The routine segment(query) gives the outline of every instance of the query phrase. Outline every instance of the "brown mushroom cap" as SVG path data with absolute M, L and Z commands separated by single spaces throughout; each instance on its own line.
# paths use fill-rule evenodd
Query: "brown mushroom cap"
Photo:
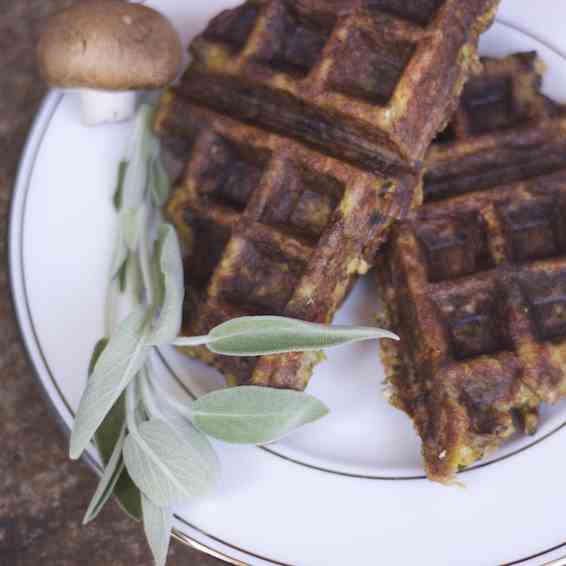
M 166 18 L 154 10 L 142 5 L 113 0 L 100 0 L 73 6 L 55 15 L 48 20 L 40 38 L 38 54 L 41 73 L 50 85 L 65 88 L 88 88 L 106 90 L 137 90 L 162 87 L 175 78 L 181 63 L 182 51 L 180 40 L 174 28 Z

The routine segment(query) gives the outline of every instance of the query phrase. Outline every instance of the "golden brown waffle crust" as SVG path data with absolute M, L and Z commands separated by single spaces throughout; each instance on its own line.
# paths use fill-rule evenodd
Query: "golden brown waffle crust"
M 176 226 L 183 242 L 187 265 L 188 299 L 183 331 L 187 335 L 204 334 L 217 324 L 233 317 L 254 314 L 277 314 L 317 322 L 330 322 L 358 276 L 368 271 L 388 231 L 396 219 L 403 216 L 422 199 L 418 179 L 410 175 L 388 178 L 320 154 L 302 144 L 236 121 L 191 103 L 171 92 L 165 94 L 156 117 L 156 130 L 189 145 L 190 158 L 177 188 L 166 208 L 167 215 Z M 231 382 L 299 389 L 305 388 L 315 364 L 323 359 L 320 353 L 297 353 L 253 359 L 238 359 L 212 354 L 203 347 L 190 352 L 206 363 L 220 369 Z M 255 179 L 253 187 L 230 182 L 231 194 L 226 193 L 226 176 L 245 167 L 247 179 Z M 296 198 L 293 216 L 280 216 L 289 198 Z M 209 226 L 208 236 L 198 231 L 201 225 Z M 179 120 L 178 116 L 191 116 L 191 121 Z M 223 158 L 231 151 L 229 163 Z M 225 240 L 215 248 L 222 236 Z
M 522 54 L 499 61 L 486 61 L 486 73 L 471 81 L 448 135 L 429 151 L 424 187 L 425 204 L 394 228 L 377 271 L 378 280 L 384 296 L 383 323 L 401 335 L 401 343 L 384 342 L 382 357 L 392 392 L 392 402 L 410 415 L 423 442 L 423 454 L 428 476 L 435 481 L 451 482 L 457 470 L 487 455 L 518 429 L 531 434 L 536 430 L 540 402 L 554 403 L 566 395 L 566 234 L 563 227 L 566 216 L 566 121 L 558 107 L 539 94 L 541 66 L 532 54 Z M 489 95 L 473 81 L 492 85 Z M 495 124 L 484 119 L 497 113 Z M 481 113 L 470 121 L 470 111 Z
M 192 44 L 193 62 L 179 83 L 163 95 L 156 121 L 157 132 L 186 164 L 179 184 L 167 210 L 183 238 L 187 257 L 187 299 L 184 332 L 201 335 L 226 319 L 249 314 L 277 314 L 317 322 L 329 322 L 359 276 L 368 270 L 394 221 L 403 217 L 422 200 L 422 161 L 429 143 L 453 111 L 467 75 L 477 67 L 476 47 L 479 34 L 491 23 L 499 0 L 420 0 L 416 2 L 382 0 L 378 2 L 303 0 L 252 0 L 218 15 Z M 319 357 L 300 353 L 246 360 L 214 356 L 201 349 L 193 353 L 221 370 L 231 381 L 303 389 Z
M 383 170 L 419 166 L 431 141 L 453 112 L 467 75 L 479 66 L 476 51 L 479 34 L 491 25 L 499 0 L 444 0 L 423 2 L 421 12 L 399 0 L 386 0 L 369 8 L 361 1 L 328 2 L 324 0 L 251 0 L 244 5 L 219 15 L 190 46 L 194 59 L 180 87 L 186 96 L 236 117 L 300 138 L 328 152 Z M 382 84 L 372 82 L 372 76 L 382 76 Z

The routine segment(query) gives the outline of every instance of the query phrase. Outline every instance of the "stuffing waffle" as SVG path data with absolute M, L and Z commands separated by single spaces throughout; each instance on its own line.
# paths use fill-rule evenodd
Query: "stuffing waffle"
M 476 46 L 479 34 L 492 23 L 498 0 L 257 0 L 249 0 L 242 5 L 217 16 L 191 46 L 193 61 L 177 89 L 180 94 L 233 117 L 303 141 L 333 155 L 384 172 L 393 167 L 418 167 L 433 139 L 455 109 L 458 97 L 468 73 L 478 65 Z
M 229 318 L 249 314 L 279 314 L 316 322 L 329 322 L 358 275 L 368 270 L 391 224 L 421 202 L 422 156 L 431 138 L 446 124 L 466 77 L 477 62 L 476 49 L 478 34 L 491 22 L 498 0 L 474 0 L 465 4 L 451 0 L 346 2 L 303 0 L 251 0 L 218 16 L 192 45 L 193 63 L 179 83 L 164 94 L 156 120 L 156 130 L 172 153 L 185 162 L 184 174 L 167 209 L 185 243 L 188 291 L 184 333 L 201 334 Z M 231 383 L 247 383 L 303 389 L 320 354 L 294 354 L 245 359 L 216 356 L 202 348 L 188 351 L 221 370 Z
M 533 51 L 516 53 L 503 58 L 494 58 L 482 57 L 481 68 L 475 71 L 464 87 L 459 104 L 448 126 L 434 141 L 435 146 L 452 142 L 469 140 L 483 135 L 505 130 L 525 123 L 555 114 L 559 107 L 540 92 L 545 66 Z
M 413 205 L 412 199 L 420 200 L 420 192 L 414 190 L 420 180 L 409 174 L 401 174 L 391 179 L 320 154 L 299 143 L 236 121 L 188 102 L 170 93 L 163 97 L 156 119 L 156 131 L 166 133 L 166 141 L 173 150 L 188 157 L 185 170 L 167 210 L 185 244 L 187 296 L 183 331 L 184 335 L 206 334 L 212 327 L 231 318 L 247 315 L 281 315 L 317 322 L 329 322 L 357 276 L 366 272 L 390 225 Z M 214 355 L 205 347 L 188 350 L 190 354 L 221 370 L 231 384 L 252 384 L 297 389 L 304 389 L 320 353 L 295 353 L 284 355 L 243 358 Z
M 432 480 L 451 482 L 456 472 L 483 457 L 516 432 L 536 432 L 540 402 L 553 403 L 566 396 L 566 119 L 561 109 L 539 93 L 541 66 L 533 55 L 523 54 L 500 61 L 486 61 L 486 74 L 470 80 L 454 121 L 428 154 L 423 207 L 394 228 L 377 273 L 384 298 L 384 323 L 402 336 L 401 343 L 384 342 L 381 346 L 393 403 L 410 415 L 422 440 L 426 472 Z

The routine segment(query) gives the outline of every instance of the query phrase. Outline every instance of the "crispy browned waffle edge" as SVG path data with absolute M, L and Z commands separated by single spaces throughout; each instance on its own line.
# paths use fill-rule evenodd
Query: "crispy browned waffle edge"
M 517 430 L 533 434 L 538 424 L 538 407 L 541 401 L 554 402 L 566 395 L 566 375 L 555 364 L 566 351 L 548 342 L 559 324 L 560 296 L 546 307 L 544 293 L 553 298 L 562 288 L 552 275 L 559 277 L 564 268 L 558 256 L 561 236 L 545 231 L 544 214 L 562 207 L 559 190 L 566 182 L 566 127 L 560 107 L 539 93 L 542 66 L 533 54 L 518 54 L 502 60 L 486 60 L 485 76 L 473 79 L 468 91 L 494 78 L 500 85 L 473 109 L 489 116 L 499 111 L 498 123 L 481 122 L 479 130 L 462 127 L 469 108 L 459 108 L 449 136 L 440 140 L 430 152 L 425 180 L 425 206 L 395 227 L 377 269 L 378 287 L 382 295 L 380 323 L 400 334 L 402 342 L 383 341 L 381 349 L 391 403 L 409 414 L 423 443 L 423 455 L 428 478 L 449 484 L 457 471 L 486 456 Z M 508 92 L 499 79 L 515 76 L 514 87 L 522 100 L 507 110 L 496 90 Z M 455 228 L 461 218 L 474 242 L 458 250 Z M 505 220 L 518 223 L 518 236 L 502 236 L 501 228 L 494 228 Z M 481 210 L 483 221 L 498 235 L 485 237 L 481 225 L 475 225 L 473 210 Z M 469 334 L 476 316 L 490 316 L 479 323 L 480 335 Z M 461 359 L 445 362 L 447 348 L 455 348 Z M 435 246 L 433 255 L 426 255 L 421 238 Z M 470 309 L 470 319 L 456 318 L 461 308 Z M 498 327 L 503 316 L 512 329 Z M 532 216 L 530 223 L 515 211 Z M 452 321 L 450 327 L 442 326 L 440 320 Z M 547 263 L 536 264 L 539 257 Z M 496 298 L 502 292 L 507 299 Z M 488 275 L 495 268 L 496 277 Z
M 191 103 L 169 91 L 164 96 L 156 118 L 156 128 L 172 146 L 177 138 L 177 152 L 189 152 L 191 157 L 166 209 L 184 244 L 186 263 L 187 296 L 183 332 L 188 335 L 204 334 L 214 326 L 236 316 L 260 314 L 278 314 L 318 322 L 330 322 L 334 313 L 348 294 L 358 274 L 367 271 L 394 220 L 403 216 L 422 199 L 418 177 L 402 175 L 391 180 L 321 154 L 299 143 L 255 128 Z M 230 382 L 300 389 L 305 387 L 315 364 L 324 359 L 320 353 L 300 353 L 254 358 L 238 358 L 215 355 L 203 347 L 184 351 L 223 371 Z M 314 192 L 306 201 L 300 196 L 322 188 L 325 177 L 341 187 L 332 212 L 314 234 L 289 232 L 292 226 L 280 224 L 273 215 L 298 188 L 302 206 L 302 223 L 314 219 L 323 211 L 312 210 Z M 234 149 L 245 149 L 252 162 L 262 153 L 260 171 L 249 170 L 257 179 L 246 195 L 238 195 L 232 178 L 229 199 L 240 198 L 236 208 L 221 195 L 223 179 L 229 172 L 220 159 L 225 141 Z M 301 263 L 300 274 L 286 284 L 285 265 L 289 260 L 291 266 Z M 291 285 L 282 299 L 279 290 L 273 291 L 277 269 L 283 285 Z M 297 166 L 312 173 L 297 185 L 293 170 Z M 270 241 L 269 259 L 257 247 L 262 238 Z M 207 274 L 198 274 L 200 266 L 210 261 Z M 210 184 L 220 183 L 210 194 Z M 285 223 L 293 225 L 294 213 Z M 288 259 L 289 245 L 294 259 Z M 315 186 L 308 180 L 314 174 Z M 205 231 L 199 231 L 204 222 L 207 226 Z M 289 183 L 288 188 L 283 186 L 285 178 Z
M 423 3 L 417 7 L 392 0 L 376 3 L 311 0 L 295 3 L 284 0 L 255 0 L 220 14 L 192 44 L 194 60 L 178 87 L 184 95 L 236 117 L 311 143 L 325 151 L 385 171 L 393 167 L 418 166 L 435 134 L 443 128 L 455 108 L 467 75 L 478 63 L 476 48 L 479 34 L 492 23 L 499 0 L 472 0 L 464 4 L 458 0 L 443 0 Z M 378 84 L 371 81 L 374 76 L 383 77 Z M 382 98 L 374 98 L 387 86 Z

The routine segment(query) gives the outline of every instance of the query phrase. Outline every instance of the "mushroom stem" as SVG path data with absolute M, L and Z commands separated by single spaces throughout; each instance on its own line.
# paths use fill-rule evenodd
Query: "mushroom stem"
M 135 111 L 136 101 L 136 93 L 133 91 L 113 92 L 88 89 L 80 89 L 81 107 L 81 119 L 84 125 L 92 126 L 104 123 L 111 123 L 126 120 L 132 117 Z

